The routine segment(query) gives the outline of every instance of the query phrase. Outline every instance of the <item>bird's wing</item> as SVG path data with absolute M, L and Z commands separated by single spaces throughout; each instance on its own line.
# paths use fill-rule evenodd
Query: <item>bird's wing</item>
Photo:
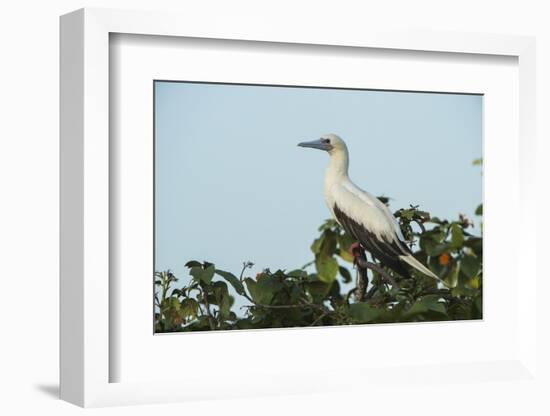
M 395 218 L 386 205 L 377 198 L 348 181 L 343 183 L 340 189 L 336 188 L 336 193 L 335 198 L 343 202 L 345 212 L 380 238 L 386 240 L 395 241 L 398 243 L 405 244 L 405 240 L 398 223 Z
M 336 202 L 333 210 L 335 217 L 345 230 L 355 239 L 360 242 L 365 249 L 370 252 L 372 256 L 404 277 L 410 277 L 409 273 L 400 261 L 400 258 L 404 256 L 411 256 L 407 246 L 400 243 L 394 239 L 386 238 L 384 234 L 378 234 L 372 231 L 366 226 L 356 220 L 341 209 Z
M 359 189 L 353 186 L 337 186 L 332 189 L 334 202 L 333 211 L 335 218 L 350 234 L 364 245 L 374 256 L 387 263 L 390 258 L 396 259 L 400 256 L 409 255 L 411 252 L 403 240 L 401 232 L 397 230 L 398 226 L 393 216 L 383 204 L 367 193 L 361 194 Z
M 403 260 L 411 266 L 426 275 L 440 281 L 442 280 L 421 263 L 414 258 L 411 251 L 404 241 L 399 225 L 390 211 L 381 201 L 352 184 L 351 183 L 332 188 L 334 201 L 333 213 L 339 223 L 375 257 L 405 277 L 408 273 L 403 267 L 399 260 Z

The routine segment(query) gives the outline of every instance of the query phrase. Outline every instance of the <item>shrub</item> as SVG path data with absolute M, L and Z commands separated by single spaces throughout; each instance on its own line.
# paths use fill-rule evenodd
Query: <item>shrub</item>
M 333 220 L 327 220 L 319 228 L 319 235 L 311 245 L 313 260 L 302 268 L 290 271 L 265 269 L 254 277 L 247 276 L 252 264 L 246 261 L 238 274 L 218 269 L 212 262 L 191 260 L 186 264 L 190 277 L 188 284 L 177 287 L 178 278 L 169 271 L 155 272 L 155 332 L 175 332 L 362 324 L 372 323 L 408 322 L 477 319 L 482 318 L 482 238 L 470 232 L 474 225 L 462 215 L 455 221 L 442 220 L 412 206 L 395 212 L 404 236 L 409 241 L 415 257 L 441 278 L 444 284 L 413 270 L 413 279 L 404 279 L 372 258 L 368 283 L 364 279 L 367 275 L 367 269 L 358 268 L 356 288 L 343 293 L 341 284 L 351 282 L 353 277 L 346 265 L 354 261 L 349 249 L 354 240 Z M 235 300 L 231 292 L 244 301 L 244 313 L 238 314 L 234 306 Z M 482 215 L 482 205 L 476 209 L 476 215 Z M 381 201 L 387 204 L 389 199 L 380 197 Z M 314 272 L 308 272 L 309 266 L 314 266 Z

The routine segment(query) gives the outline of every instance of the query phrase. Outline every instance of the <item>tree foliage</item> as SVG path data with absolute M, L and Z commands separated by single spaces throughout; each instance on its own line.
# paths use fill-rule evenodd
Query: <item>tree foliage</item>
M 462 215 L 452 221 L 437 218 L 412 206 L 394 213 L 415 257 L 441 278 L 444 284 L 413 270 L 413 279 L 404 279 L 372 258 L 372 263 L 378 267 L 368 272 L 370 280 L 365 296 L 360 296 L 355 288 L 345 291 L 343 287 L 355 279 L 348 266 L 352 266 L 353 258 L 350 251 L 353 240 L 334 220 L 327 220 L 319 228 L 319 236 L 311 243 L 312 261 L 299 269 L 288 271 L 266 269 L 254 276 L 248 275 L 253 263 L 245 262 L 238 274 L 218 269 L 213 263 L 191 260 L 185 265 L 189 271 L 189 283 L 178 287 L 178 279 L 169 271 L 155 272 L 155 332 L 173 332 L 315 326 L 476 319 L 482 318 L 482 237 L 472 234 L 473 223 Z M 242 298 L 244 306 L 236 309 L 234 296 Z M 482 205 L 476 209 L 476 215 L 482 215 Z M 387 204 L 389 199 L 380 197 L 381 201 Z

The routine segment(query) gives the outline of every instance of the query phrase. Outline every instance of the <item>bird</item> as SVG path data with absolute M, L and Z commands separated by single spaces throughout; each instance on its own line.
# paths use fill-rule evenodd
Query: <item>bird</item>
M 324 200 L 333 217 L 342 228 L 358 242 L 363 249 L 367 251 L 384 265 L 405 278 L 412 278 L 405 265 L 407 264 L 425 275 L 440 281 L 439 277 L 414 257 L 404 238 L 398 223 L 386 205 L 377 198 L 373 196 L 353 183 L 348 175 L 349 161 L 349 153 L 345 141 L 335 134 L 324 134 L 317 140 L 298 143 L 298 146 L 322 150 L 329 154 L 329 163 L 324 176 Z

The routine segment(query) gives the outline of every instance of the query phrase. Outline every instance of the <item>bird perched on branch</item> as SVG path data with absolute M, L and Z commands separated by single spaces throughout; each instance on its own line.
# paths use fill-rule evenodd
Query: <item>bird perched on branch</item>
M 348 175 L 349 156 L 346 144 L 340 137 L 334 134 L 325 134 L 318 140 L 299 143 L 298 146 L 313 148 L 325 151 L 330 155 L 330 161 L 324 177 L 324 194 L 326 203 L 336 221 L 366 250 L 375 258 L 394 271 L 407 279 L 411 275 L 404 264 L 404 262 L 422 273 L 439 281 L 438 277 L 415 258 L 406 243 L 398 223 L 385 204 L 375 197 L 355 185 L 350 179 Z

